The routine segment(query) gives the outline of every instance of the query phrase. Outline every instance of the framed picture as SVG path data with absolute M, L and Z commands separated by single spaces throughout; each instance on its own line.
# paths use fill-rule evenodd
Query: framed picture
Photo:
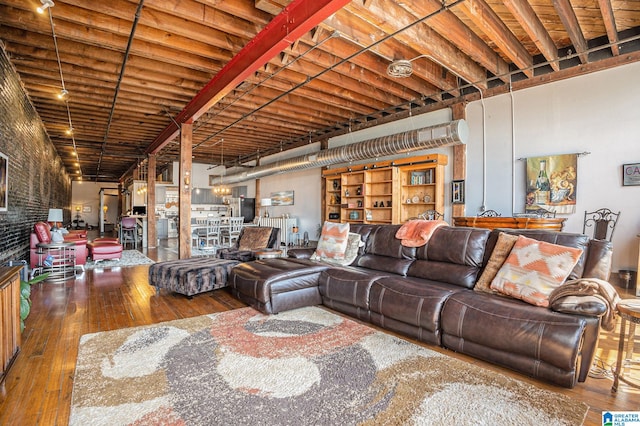
M 453 180 L 452 183 L 452 204 L 464 204 L 465 196 L 464 180 Z
M 8 171 L 9 167 L 8 162 L 8 157 L 0 152 L 0 212 L 4 212 L 8 211 Z
M 623 186 L 627 186 L 640 185 L 640 163 L 633 163 L 629 164 L 624 164 L 622 169 L 623 171 Z
M 92 211 L 92 207 L 90 206 L 83 206 L 82 210 L 84 214 L 85 213 L 91 213 Z
M 275 192 L 271 193 L 272 206 L 279 206 L 294 205 L 294 191 L 281 191 L 279 192 Z

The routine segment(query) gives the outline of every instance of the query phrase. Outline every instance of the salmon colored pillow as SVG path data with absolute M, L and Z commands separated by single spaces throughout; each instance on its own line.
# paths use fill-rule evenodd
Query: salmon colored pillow
M 491 289 L 537 306 L 548 307 L 549 303 L 549 296 L 553 290 L 562 284 L 570 274 L 582 254 L 582 249 L 553 244 L 525 237 L 520 235 L 509 255 L 491 283 Z
M 321 235 L 318 242 L 314 255 L 318 258 L 337 259 L 344 260 L 348 242 L 348 238 L 350 227 L 349 223 L 337 223 L 325 221 L 321 231 Z

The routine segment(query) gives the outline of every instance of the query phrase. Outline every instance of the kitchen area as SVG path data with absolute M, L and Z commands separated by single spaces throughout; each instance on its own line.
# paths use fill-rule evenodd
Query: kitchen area
M 243 215 L 250 216 L 246 214 L 245 204 L 251 204 L 251 216 L 244 219 L 253 220 L 253 199 L 235 198 L 228 196 L 222 197 L 214 193 L 213 188 L 193 188 L 191 196 L 191 216 L 192 222 L 200 221 L 204 221 L 209 217 L 230 217 L 236 215 Z M 155 210 L 157 221 L 157 234 L 159 239 L 177 238 L 179 226 L 178 220 L 179 214 L 179 188 L 175 186 L 156 185 L 156 199 Z

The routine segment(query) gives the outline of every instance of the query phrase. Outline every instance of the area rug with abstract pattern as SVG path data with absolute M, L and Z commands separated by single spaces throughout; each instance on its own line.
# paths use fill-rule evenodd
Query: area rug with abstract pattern
M 99 269 L 106 269 L 119 267 L 123 267 L 152 264 L 156 262 L 146 256 L 138 250 L 123 250 L 120 259 L 112 259 L 100 260 L 96 262 L 91 260 L 88 260 L 84 267 L 86 270 Z
M 583 423 L 588 407 L 563 395 L 548 391 L 428 349 L 317 307 L 309 307 L 269 316 L 248 308 L 145 326 L 90 334 L 81 337 L 73 388 L 70 425 L 425 425 L 444 424 L 467 425 L 543 425 L 578 425 Z

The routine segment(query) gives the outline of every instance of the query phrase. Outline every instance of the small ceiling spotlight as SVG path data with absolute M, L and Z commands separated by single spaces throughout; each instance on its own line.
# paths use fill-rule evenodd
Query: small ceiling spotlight
M 38 13 L 42 14 L 48 9 L 54 6 L 54 1 L 52 0 L 40 0 L 42 4 L 42 6 L 38 7 L 37 10 Z
M 65 89 L 62 89 L 60 93 L 58 94 L 58 98 L 61 100 L 67 100 L 69 96 L 69 92 Z
M 74 131 L 73 127 L 68 129 L 64 132 L 68 135 L 72 135 Z

